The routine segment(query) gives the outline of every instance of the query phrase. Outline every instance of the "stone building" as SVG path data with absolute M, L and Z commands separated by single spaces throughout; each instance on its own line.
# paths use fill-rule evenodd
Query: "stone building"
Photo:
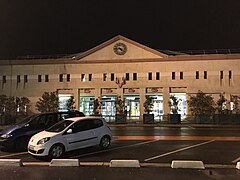
M 189 114 L 186 102 L 191 95 L 195 94 L 200 90 L 205 93 L 210 94 L 217 100 L 222 93 L 230 102 L 231 96 L 240 94 L 240 54 L 208 54 L 192 55 L 180 53 L 172 53 L 155 50 L 122 36 L 117 36 L 85 52 L 59 58 L 32 59 L 4 60 L 0 61 L 0 94 L 17 97 L 28 97 L 31 101 L 31 110 L 36 113 L 35 104 L 44 92 L 48 92 L 57 91 L 60 99 L 60 110 L 65 110 L 64 102 L 72 96 L 75 102 L 75 109 L 90 115 L 93 111 L 93 100 L 97 98 L 101 98 L 101 114 L 109 120 L 113 119 L 115 115 L 115 103 L 116 97 L 120 95 L 125 101 L 125 105 L 128 118 L 134 120 L 141 120 L 144 112 L 143 103 L 145 100 L 145 95 L 151 95 L 154 99 L 154 110 L 155 118 L 161 120 L 162 116 L 169 113 L 169 106 L 168 102 L 171 94 L 182 100 L 179 103 L 180 112 L 183 116 Z

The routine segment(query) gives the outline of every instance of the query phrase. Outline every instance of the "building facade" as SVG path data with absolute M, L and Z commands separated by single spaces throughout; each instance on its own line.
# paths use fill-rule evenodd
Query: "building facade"
M 143 105 L 146 95 L 152 96 L 154 100 L 154 106 L 153 111 L 156 120 L 162 121 L 162 116 L 170 113 L 169 102 L 171 94 L 181 100 L 179 106 L 179 112 L 183 117 L 189 113 L 187 103 L 190 96 L 195 94 L 200 90 L 205 93 L 213 96 L 215 100 L 219 99 L 219 95 L 223 95 L 231 104 L 231 96 L 240 96 L 240 54 L 214 54 L 192 55 L 185 54 L 173 55 L 168 55 L 159 51 L 155 50 L 122 36 L 117 36 L 85 52 L 66 57 L 54 59 L 36 59 L 14 60 L 4 60 L 0 61 L 0 94 L 17 97 L 28 97 L 31 101 L 31 111 L 36 112 L 35 105 L 44 92 L 48 92 L 57 91 L 60 99 L 60 110 L 66 109 L 65 102 L 72 96 L 75 102 L 75 109 L 82 111 L 87 115 L 93 114 L 93 101 L 98 97 L 101 101 L 101 114 L 108 120 L 114 119 L 116 111 L 115 106 L 115 101 L 118 95 L 124 98 L 127 117 L 132 120 L 141 121 L 144 113 Z

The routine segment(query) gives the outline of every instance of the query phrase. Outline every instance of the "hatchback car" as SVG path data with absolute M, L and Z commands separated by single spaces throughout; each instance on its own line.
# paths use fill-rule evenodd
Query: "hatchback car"
M 102 148 L 105 149 L 109 147 L 111 142 L 112 136 L 111 131 L 106 122 L 104 118 L 98 117 L 93 117 L 79 117 L 71 118 L 64 120 L 45 130 L 33 136 L 30 140 L 28 146 L 28 151 L 31 155 L 36 156 L 47 156 L 50 158 L 58 158 L 62 156 L 66 152 L 82 148 L 98 145 Z
M 28 117 L 21 122 L 8 127 L 4 129 L 0 132 L 0 147 L 2 147 L 8 150 L 13 149 L 19 151 L 27 150 L 27 146 L 31 136 L 50 127 L 56 123 L 64 119 L 71 117 L 80 117 L 85 115 L 81 112 L 77 111 L 69 111 L 67 112 L 59 112 L 43 113 L 32 115 Z

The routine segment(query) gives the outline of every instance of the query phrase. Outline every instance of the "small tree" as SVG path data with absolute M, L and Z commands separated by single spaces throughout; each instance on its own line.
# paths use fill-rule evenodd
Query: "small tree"
M 225 102 L 226 104 L 227 100 L 224 96 L 225 95 L 220 94 L 220 97 L 217 102 L 217 109 L 219 114 L 224 114 L 225 113 L 224 104 Z
M 215 106 L 214 100 L 212 99 L 214 98 L 209 95 L 206 95 L 206 94 L 199 90 L 196 96 L 191 96 L 189 100 L 187 101 L 189 105 L 189 109 L 192 113 L 194 115 L 201 115 L 205 114 L 206 115 L 210 115 L 214 114 L 215 110 L 214 106 Z
M 154 105 L 153 102 L 153 98 L 151 96 L 147 95 L 146 96 L 145 95 L 146 99 L 144 103 L 144 110 L 147 114 L 151 114 L 149 113 L 152 112 L 152 109 Z
M 38 100 L 36 104 L 36 109 L 41 112 L 57 112 L 59 107 L 59 100 L 57 92 L 44 92 L 41 98 L 39 98 L 39 102 Z
M 178 99 L 173 95 L 171 95 L 170 98 L 169 103 L 169 107 L 172 114 L 178 114 L 179 109 L 178 105 L 181 100 L 182 99 Z
M 93 111 L 94 115 L 99 115 L 101 112 L 101 106 L 100 97 L 99 97 L 95 99 L 94 102 L 94 113 Z
M 125 107 L 124 102 L 121 98 L 121 96 L 118 96 L 116 100 L 116 108 L 117 114 L 123 114 L 124 112 L 124 105 Z
M 8 97 L 5 95 L 0 95 L 0 113 L 1 115 L 5 114 L 5 111 L 7 99 Z
M 5 107 L 5 114 L 8 115 L 12 115 L 10 116 L 15 115 L 16 115 L 16 105 L 15 98 L 13 96 L 9 96 L 8 98 L 7 96 Z
M 238 108 L 239 104 L 240 97 L 236 95 L 234 96 L 233 94 L 231 97 L 231 100 L 234 104 L 234 110 L 236 114 L 239 114 L 239 106 Z

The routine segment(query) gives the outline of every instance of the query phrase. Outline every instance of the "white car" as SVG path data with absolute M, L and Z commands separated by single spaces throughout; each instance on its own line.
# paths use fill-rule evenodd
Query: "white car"
M 98 145 L 105 149 L 109 147 L 112 139 L 112 135 L 111 131 L 106 122 L 104 118 L 98 117 L 74 117 L 61 121 L 49 128 L 44 131 L 42 131 L 35 135 L 31 138 L 28 144 L 28 152 L 34 156 L 47 156 L 50 158 L 58 158 L 62 156 L 64 152 L 70 151 L 91 146 Z

